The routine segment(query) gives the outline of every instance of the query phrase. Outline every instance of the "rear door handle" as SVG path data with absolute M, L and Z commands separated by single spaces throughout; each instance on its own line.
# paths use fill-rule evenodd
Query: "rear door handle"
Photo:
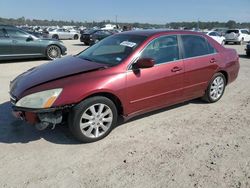
M 182 68 L 180 67 L 176 67 L 178 66 L 174 67 L 171 69 L 171 72 L 177 72 L 182 70 Z
M 217 62 L 215 58 L 212 58 L 210 61 L 210 63 L 216 63 Z

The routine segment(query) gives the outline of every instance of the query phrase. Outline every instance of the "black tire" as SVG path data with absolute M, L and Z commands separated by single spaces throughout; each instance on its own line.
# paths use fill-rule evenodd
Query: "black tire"
M 247 56 L 250 56 L 250 52 L 248 50 L 246 53 Z
M 55 34 L 51 37 L 54 39 L 59 40 L 59 36 L 56 34 Z
M 60 47 L 56 45 L 51 45 L 47 47 L 46 51 L 46 55 L 47 59 L 52 60 L 59 58 L 60 58 L 62 53 Z
M 76 33 L 74 36 L 74 40 L 78 40 L 79 38 L 79 37 Z
M 91 44 L 88 42 L 84 42 L 85 45 L 89 46 Z
M 72 133 L 76 139 L 82 142 L 87 143 L 94 142 L 104 138 L 105 137 L 109 134 L 116 125 L 117 121 L 118 114 L 117 113 L 117 109 L 114 103 L 109 99 L 105 97 L 100 96 L 97 96 L 86 99 L 77 105 L 73 107 L 69 114 L 68 122 L 69 128 Z M 107 107 L 112 111 L 112 119 L 111 124 L 103 134 L 98 137 L 94 137 L 87 136 L 82 132 L 86 131 L 87 133 L 91 126 L 92 127 L 92 131 L 90 131 L 90 133 L 95 132 L 92 136 L 96 133 L 96 128 L 93 128 L 96 125 L 92 125 L 92 123 L 90 123 L 96 121 L 97 120 L 93 120 L 88 122 L 86 122 L 91 124 L 91 125 L 87 126 L 85 130 L 80 128 L 80 122 L 83 121 L 82 116 L 88 112 L 89 108 L 94 105 L 101 105 L 99 104 L 103 104 Z M 103 129 L 99 127 L 98 132 Z
M 225 40 L 224 45 L 227 45 L 229 43 L 226 41 Z
M 244 41 L 244 39 L 243 37 L 239 43 L 239 45 L 243 45 Z
M 222 73 L 218 72 L 220 73 L 216 73 L 212 78 L 205 92 L 205 95 L 201 98 L 205 101 L 209 103 L 213 103 L 218 101 L 219 100 L 220 100 L 224 93 L 226 85 L 226 80 L 225 76 Z M 219 97 L 215 99 L 212 97 L 211 92 L 211 87 L 213 86 L 213 82 L 214 82 L 216 78 L 222 78 L 224 84 L 223 87 L 222 91 Z

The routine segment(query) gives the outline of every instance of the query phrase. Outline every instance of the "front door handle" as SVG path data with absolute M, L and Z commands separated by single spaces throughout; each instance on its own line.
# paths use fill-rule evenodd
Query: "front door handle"
M 182 68 L 180 67 L 176 67 L 178 66 L 174 67 L 171 69 L 171 72 L 177 72 L 182 70 Z
M 210 63 L 216 63 L 217 62 L 215 58 L 212 58 L 210 61 Z

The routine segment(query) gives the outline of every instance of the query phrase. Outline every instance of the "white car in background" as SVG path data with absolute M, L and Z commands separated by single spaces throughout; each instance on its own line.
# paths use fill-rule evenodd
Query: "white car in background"
M 231 30 L 227 30 L 225 36 L 225 44 L 231 42 L 239 44 L 243 44 L 241 43 L 246 42 L 250 41 L 250 34 L 248 30 L 246 29 L 229 29 Z
M 60 40 L 61 39 L 72 39 L 76 40 L 79 39 L 79 35 L 76 31 L 72 31 L 65 29 L 62 28 L 58 29 L 54 29 L 50 31 L 47 31 L 45 35 L 46 38 L 52 38 Z
M 209 32 L 204 32 L 204 33 L 212 38 L 218 42 L 218 43 L 223 45 L 225 41 L 225 37 L 221 36 L 218 32 L 214 31 L 207 31 Z

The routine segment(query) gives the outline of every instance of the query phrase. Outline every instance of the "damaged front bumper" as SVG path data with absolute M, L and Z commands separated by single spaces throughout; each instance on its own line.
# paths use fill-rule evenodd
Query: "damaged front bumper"
M 12 106 L 13 111 L 13 115 L 17 118 L 19 118 L 29 123 L 30 124 L 35 125 L 38 130 L 42 130 L 46 128 L 51 125 L 54 129 L 55 125 L 59 124 L 63 122 L 63 116 L 64 114 L 69 112 L 69 110 L 75 105 L 68 105 L 60 107 L 56 107 L 44 109 L 36 109 L 19 107 L 14 105 L 15 106 Z

